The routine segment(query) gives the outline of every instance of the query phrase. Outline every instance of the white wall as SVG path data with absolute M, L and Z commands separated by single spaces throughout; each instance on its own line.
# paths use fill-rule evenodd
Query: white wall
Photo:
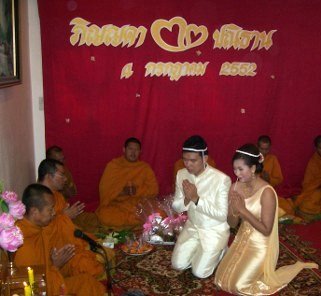
M 30 63 L 31 83 L 32 116 L 33 122 L 34 148 L 34 161 L 36 172 L 40 162 L 45 158 L 45 130 L 43 102 L 43 85 L 42 62 L 41 46 L 40 25 L 37 2 L 37 0 L 28 0 L 29 40 Z
M 31 0 L 27 1 L 19 1 L 20 5 L 19 9 L 20 17 L 20 46 L 22 77 L 22 84 L 0 89 L 0 180 L 4 181 L 5 188 L 16 191 L 20 196 L 27 185 L 36 180 L 36 168 L 39 162 L 44 156 L 44 115 L 43 111 L 39 111 L 38 98 L 43 96 L 42 83 L 39 18 L 36 0 Z

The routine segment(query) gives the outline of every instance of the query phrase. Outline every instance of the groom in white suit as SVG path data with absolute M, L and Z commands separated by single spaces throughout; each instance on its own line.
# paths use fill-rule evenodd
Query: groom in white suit
M 228 202 L 228 192 L 231 185 L 231 181 L 229 177 L 223 173 L 207 164 L 208 152 L 206 143 L 202 137 L 196 135 L 187 139 L 184 143 L 182 157 L 184 162 L 185 168 L 178 171 L 176 179 L 176 187 L 174 200 L 172 206 L 175 211 L 179 213 L 187 211 L 188 219 L 184 227 L 177 240 L 172 256 L 172 268 L 179 270 L 183 270 L 191 267 L 194 275 L 200 278 L 205 278 L 211 275 L 223 256 L 226 249 L 229 237 L 229 226 L 227 222 Z

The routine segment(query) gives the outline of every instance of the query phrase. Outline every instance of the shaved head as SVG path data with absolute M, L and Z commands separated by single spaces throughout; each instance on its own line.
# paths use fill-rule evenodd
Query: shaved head
M 45 194 L 49 195 L 53 195 L 52 191 L 47 187 L 43 185 L 39 184 L 31 184 L 24 190 L 22 198 L 22 201 L 26 208 L 26 214 L 29 214 L 31 208 L 36 208 L 40 211 L 48 204 L 47 200 L 44 197 Z

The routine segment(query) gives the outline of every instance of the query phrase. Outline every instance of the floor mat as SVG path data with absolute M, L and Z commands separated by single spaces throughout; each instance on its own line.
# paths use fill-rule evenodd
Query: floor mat
M 171 268 L 171 261 L 172 248 L 167 246 L 157 247 L 157 248 L 149 254 L 141 256 L 128 256 L 118 249 L 117 254 L 117 269 L 114 277 L 116 282 L 114 285 L 115 295 L 121 295 L 120 291 L 137 290 L 141 290 L 146 295 L 154 296 L 163 295 L 198 296 L 215 295 L 222 296 L 231 294 L 217 290 L 214 284 L 214 275 L 206 279 L 199 279 L 193 276 L 190 270 L 182 271 L 176 271 Z M 280 252 L 278 266 L 292 264 L 299 260 L 317 262 L 321 267 L 321 251 L 312 247 L 312 244 L 301 239 L 299 235 L 295 233 L 295 228 L 284 225 L 280 225 Z M 313 270 L 305 269 L 286 287 L 277 294 L 281 296 L 300 295 L 321 296 L 321 274 L 319 270 Z M 319 236 L 320 232 L 313 234 Z

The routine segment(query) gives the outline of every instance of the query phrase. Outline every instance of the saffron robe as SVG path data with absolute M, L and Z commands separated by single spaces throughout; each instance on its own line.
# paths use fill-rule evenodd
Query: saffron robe
M 55 209 L 56 214 L 63 214 L 63 210 L 68 207 L 68 203 L 66 201 L 64 197 L 61 192 L 55 191 L 54 192 L 55 206 L 54 210 Z
M 104 286 L 88 273 L 77 274 L 73 274 L 69 265 L 71 260 L 65 264 L 63 268 L 59 269 L 52 264 L 50 253 L 53 248 L 60 248 L 69 242 L 64 233 L 59 229 L 59 225 L 55 223 L 51 223 L 46 227 L 40 227 L 33 224 L 25 218 L 24 219 L 17 221 L 16 224 L 22 231 L 24 238 L 24 244 L 17 250 L 14 261 L 17 266 L 45 265 L 46 269 L 46 278 L 48 294 L 49 296 L 60 295 L 61 287 L 64 286 L 68 293 L 73 293 L 79 296 L 86 296 L 91 295 L 96 296 L 104 295 L 105 290 Z
M 302 186 L 302 191 L 295 201 L 295 206 L 297 206 L 299 210 L 299 214 L 302 214 L 305 219 L 305 215 L 311 215 L 313 216 L 321 213 L 321 157 L 316 151 L 312 157 L 309 161 L 305 172 L 304 179 Z
M 111 160 L 107 165 L 101 178 L 99 186 L 100 204 L 96 212 L 97 215 L 100 221 L 103 225 L 113 227 L 134 226 L 142 223 L 136 213 L 138 204 L 146 198 L 153 198 L 157 195 L 159 190 L 157 181 L 154 173 L 150 166 L 145 162 L 141 161 L 131 162 L 127 161 L 124 156 Z M 122 192 L 125 186 L 128 186 L 132 184 L 136 187 L 136 191 L 135 195 L 121 195 Z
M 265 157 L 263 165 L 264 165 L 263 170 L 262 174 L 261 172 L 261 178 L 264 171 L 268 173 L 270 178 L 269 182 L 273 188 L 279 185 L 283 182 L 283 176 L 281 168 L 278 160 L 276 156 L 272 154 L 267 154 Z M 282 215 L 287 214 L 294 215 L 294 205 L 291 199 L 280 197 L 278 197 L 279 208 L 279 216 L 284 216 Z
M 54 192 L 55 205 L 55 209 L 56 215 L 50 224 L 54 224 L 64 237 L 64 244 L 71 244 L 75 245 L 75 255 L 68 263 L 64 268 L 69 268 L 71 274 L 78 274 L 86 272 L 94 276 L 100 276 L 104 271 L 103 265 L 96 259 L 96 254 L 89 250 L 89 246 L 87 242 L 81 239 L 74 236 L 74 232 L 76 228 L 73 222 L 68 216 L 63 213 L 63 210 L 67 207 L 67 203 L 61 193 L 57 191 Z M 112 254 L 107 254 L 112 256 L 113 258 Z
M 264 165 L 263 169 L 263 173 L 264 171 L 268 173 L 270 178 L 269 182 L 271 185 L 271 186 L 275 187 L 283 182 L 283 177 L 281 168 L 278 160 L 276 156 L 272 154 L 267 154 L 265 157 L 263 164 Z
M 298 261 L 294 264 L 281 267 L 276 270 L 276 266 L 279 254 L 278 221 L 278 215 L 275 215 L 272 231 L 269 236 L 265 236 L 257 230 L 247 221 L 243 221 L 231 246 L 222 260 L 217 269 L 214 282 L 218 286 L 223 290 L 236 295 L 272 295 L 284 287 L 304 268 L 318 268 L 318 265 L 314 263 L 306 263 Z M 261 220 L 261 197 L 264 190 L 268 188 L 274 191 L 271 186 L 267 185 L 261 188 L 250 197 L 245 200 L 245 206 L 257 219 Z M 274 193 L 277 202 L 277 196 L 275 192 Z
M 72 221 L 77 227 L 84 231 L 93 233 L 96 232 L 100 225 L 98 218 L 95 213 L 91 212 L 84 212 L 75 217 Z M 68 203 L 66 200 L 66 196 L 63 196 L 63 192 L 54 191 L 55 205 L 55 210 L 56 214 L 63 214 L 63 210 L 67 207 L 68 207 Z
M 64 187 L 61 191 L 61 192 L 65 198 L 67 200 L 72 197 L 76 195 L 77 193 L 77 189 L 75 183 L 74 183 L 72 175 L 69 169 L 64 165 L 66 181 Z

